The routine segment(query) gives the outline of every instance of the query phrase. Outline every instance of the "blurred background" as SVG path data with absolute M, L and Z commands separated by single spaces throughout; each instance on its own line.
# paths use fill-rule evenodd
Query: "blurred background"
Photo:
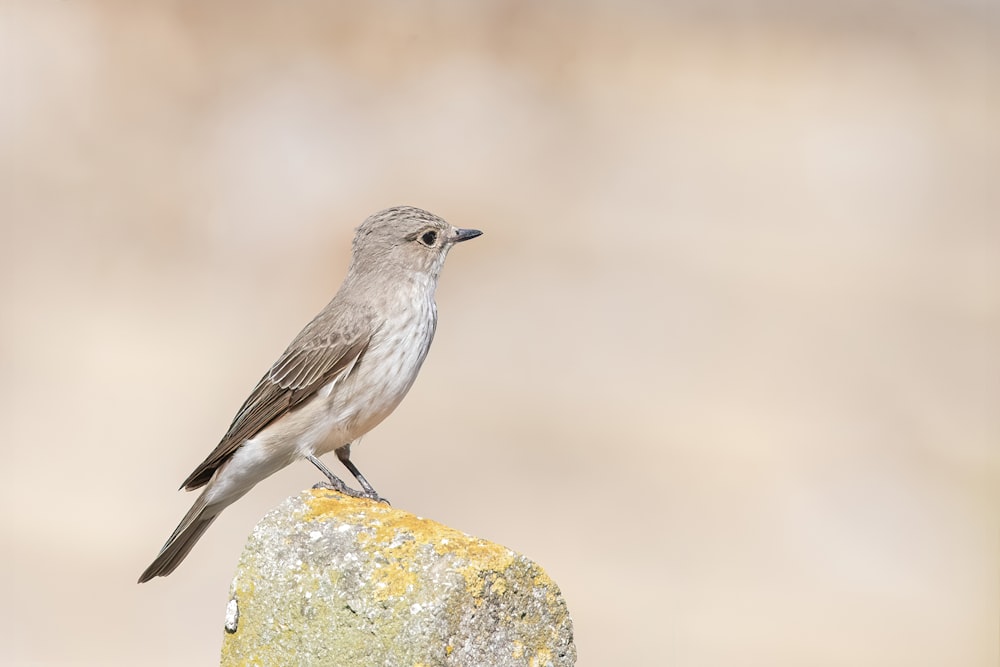
M 405 202 L 486 234 L 452 253 L 438 293 L 440 328 L 422 375 L 400 409 L 354 449 L 354 461 L 395 506 L 509 546 L 540 562 L 561 586 L 574 619 L 581 665 L 998 665 L 1000 642 L 1000 8 L 994 0 L 617 2 L 167 2 L 7 0 L 0 7 L 0 404 L 5 432 L 0 480 L 0 559 L 5 573 L 0 611 L 0 662 L 6 665 L 196 665 L 217 663 L 229 583 L 248 531 L 267 510 L 319 479 L 306 462 L 284 469 L 226 512 L 175 574 L 143 586 L 134 583 L 195 497 L 174 489 L 214 446 L 260 375 L 336 290 L 346 269 L 353 230 L 370 212 Z

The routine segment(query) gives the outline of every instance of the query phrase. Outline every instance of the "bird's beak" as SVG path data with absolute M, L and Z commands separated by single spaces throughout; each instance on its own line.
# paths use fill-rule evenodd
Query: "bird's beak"
M 453 244 L 475 238 L 482 235 L 482 231 L 474 229 L 463 229 L 459 228 L 455 230 L 452 240 Z

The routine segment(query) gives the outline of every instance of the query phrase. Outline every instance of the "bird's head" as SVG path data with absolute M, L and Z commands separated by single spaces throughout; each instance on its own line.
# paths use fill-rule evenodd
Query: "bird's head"
M 418 208 L 406 206 L 400 206 L 381 211 L 370 216 L 358 229 L 354 240 L 351 268 L 353 272 L 385 272 L 395 270 L 415 272 L 437 278 L 449 251 L 455 244 L 481 235 L 480 230 L 456 228 L 438 216 Z

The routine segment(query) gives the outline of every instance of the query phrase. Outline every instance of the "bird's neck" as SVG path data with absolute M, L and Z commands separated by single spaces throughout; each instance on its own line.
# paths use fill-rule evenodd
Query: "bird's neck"
M 350 272 L 344 286 L 348 284 L 367 293 L 376 293 L 384 295 L 391 300 L 394 298 L 406 301 L 423 298 L 433 300 L 437 282 L 437 275 L 422 271 L 407 269 L 395 265 L 367 267 L 364 271 Z

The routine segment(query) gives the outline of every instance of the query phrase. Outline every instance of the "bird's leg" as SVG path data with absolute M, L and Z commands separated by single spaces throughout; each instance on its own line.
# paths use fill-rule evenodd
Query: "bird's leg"
M 331 488 L 339 492 L 352 497 L 357 497 L 370 498 L 367 494 L 353 489 L 349 487 L 339 478 L 335 475 L 316 457 L 312 455 L 307 455 L 306 458 L 322 472 L 330 482 L 322 482 L 313 486 L 313 488 Z
M 352 473 L 364 490 L 365 496 L 373 500 L 390 504 L 388 500 L 380 496 L 365 478 L 358 469 L 350 460 L 350 442 L 348 444 L 336 449 L 335 452 L 338 458 L 345 467 Z

